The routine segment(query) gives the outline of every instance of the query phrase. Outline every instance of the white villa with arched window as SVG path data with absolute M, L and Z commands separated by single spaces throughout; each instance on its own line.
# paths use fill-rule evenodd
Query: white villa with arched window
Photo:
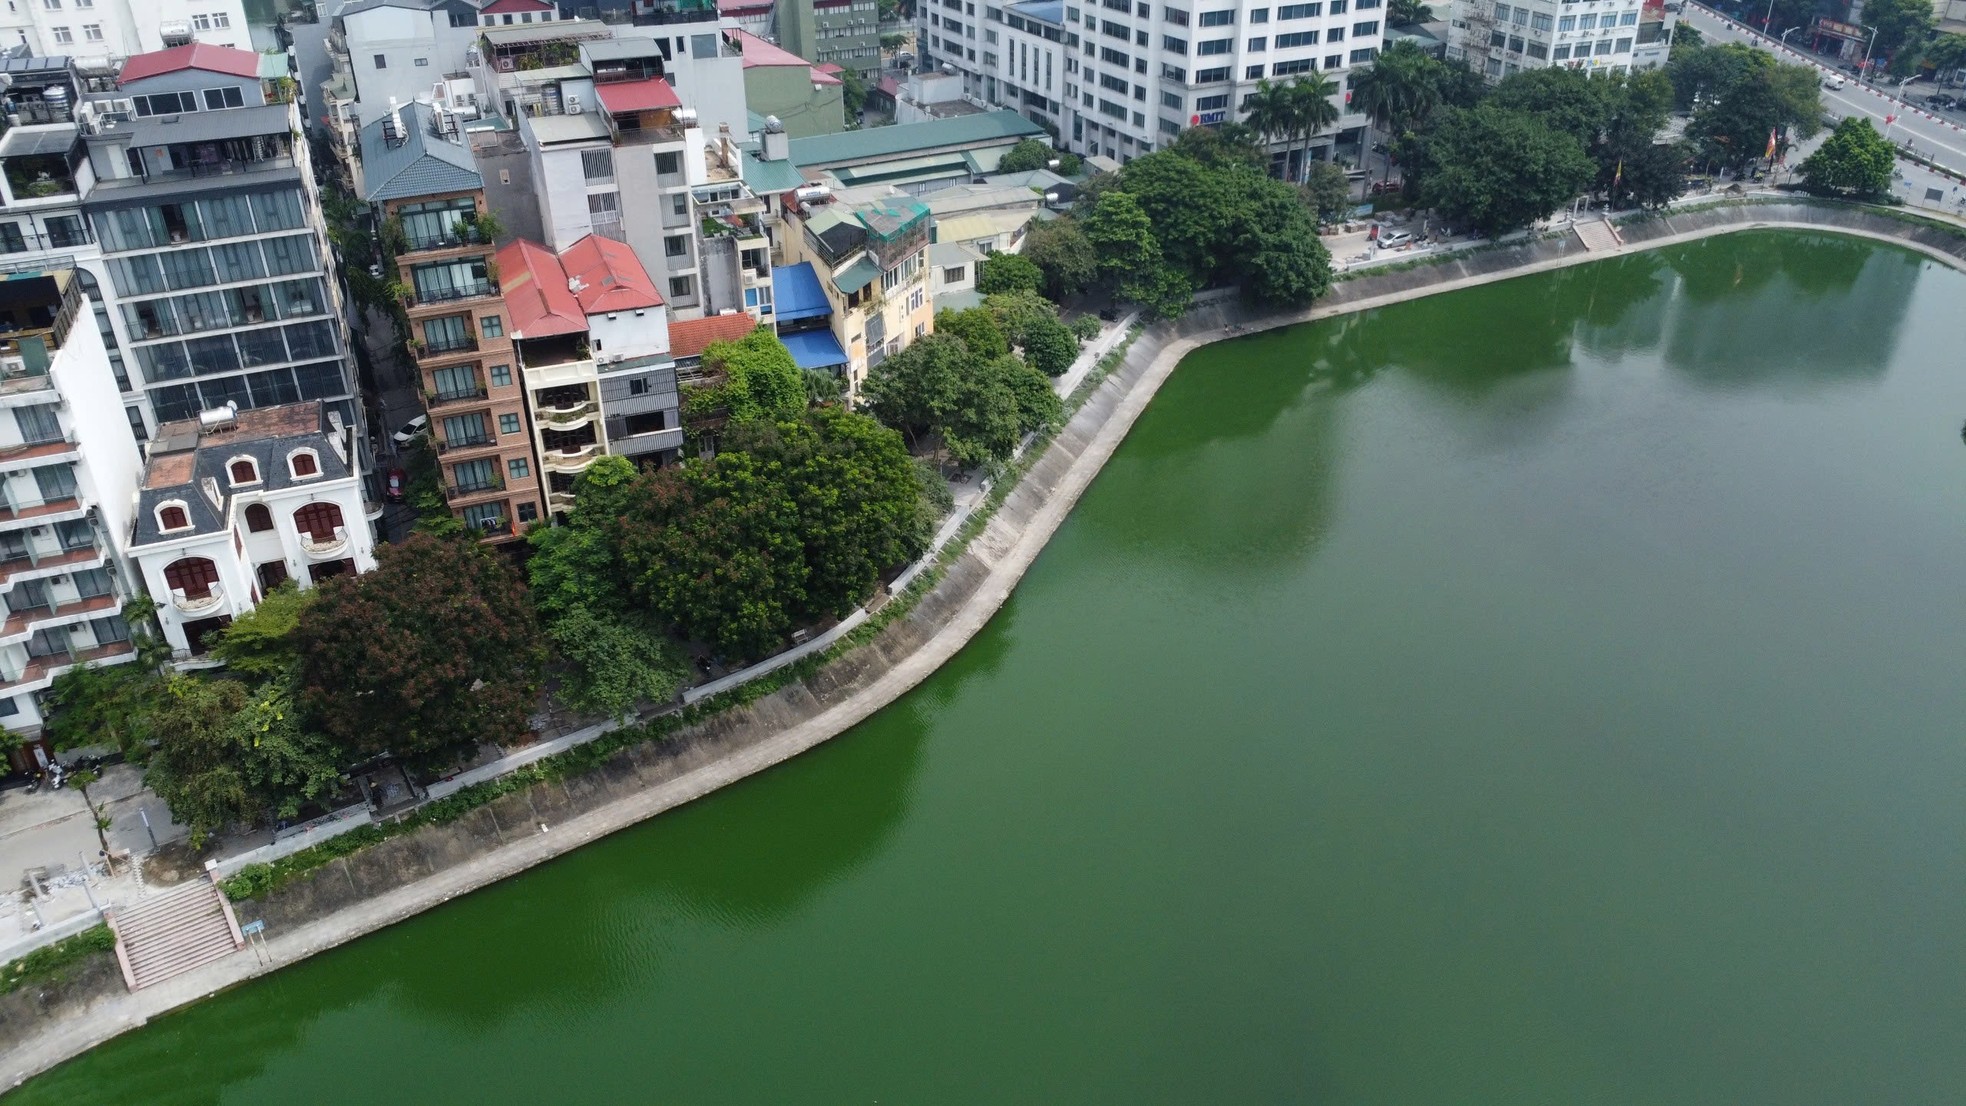
M 368 571 L 376 566 L 371 522 L 381 510 L 367 502 L 350 430 L 318 401 L 242 411 L 222 410 L 161 427 L 150 445 L 127 551 L 158 609 L 159 621 L 179 663 L 195 663 L 207 653 L 211 635 L 256 604 L 267 592 L 291 579 L 304 589 L 333 576 Z

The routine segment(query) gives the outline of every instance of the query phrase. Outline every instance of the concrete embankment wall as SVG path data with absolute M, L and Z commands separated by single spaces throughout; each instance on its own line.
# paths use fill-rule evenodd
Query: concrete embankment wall
M 262 900 L 240 904 L 239 918 L 266 920 L 269 966 L 243 953 L 133 995 L 124 991 L 112 958 L 85 965 L 68 983 L 30 987 L 0 999 L 0 1077 L 11 1085 L 175 1007 L 413 915 L 770 767 L 846 730 L 928 677 L 988 622 L 1180 359 L 1195 347 L 1225 336 L 1224 327 L 1259 329 L 1341 314 L 1613 255 L 1591 253 L 1567 233 L 1342 281 L 1316 306 L 1300 312 L 1258 314 L 1227 296 L 1210 296 L 1177 324 L 1149 329 L 1035 461 L 988 524 L 914 609 L 865 643 L 798 682 L 700 723 L 665 741 L 625 748 L 593 772 L 511 793 L 446 825 L 426 827 L 337 860 Z M 1966 269 L 1966 232 L 1929 227 L 1854 207 L 1785 201 L 1726 205 L 1627 223 L 1622 229 L 1630 250 L 1759 226 L 1829 229 L 1907 244 Z

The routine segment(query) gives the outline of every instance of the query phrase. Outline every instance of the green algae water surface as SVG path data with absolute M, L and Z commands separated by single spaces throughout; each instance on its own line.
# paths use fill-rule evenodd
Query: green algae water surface
M 1828 1104 L 1966 1102 L 1966 443 L 1963 276 L 1906 252 L 1835 237 L 1754 233 L 1528 278 L 1201 350 L 1174 376 L 991 628 L 921 690 L 825 748 L 685 810 L 123 1037 L 15 1093 L 19 1104 L 949 1103 Z

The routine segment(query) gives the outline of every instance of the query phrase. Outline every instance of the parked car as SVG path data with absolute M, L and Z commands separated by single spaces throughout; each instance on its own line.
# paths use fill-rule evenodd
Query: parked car
M 1378 248 L 1383 250 L 1396 248 L 1407 245 L 1415 241 L 1415 237 L 1412 233 L 1403 231 L 1389 234 L 1382 234 L 1377 240 Z
M 1846 87 L 1847 82 L 1843 77 L 1833 74 L 1825 77 L 1822 83 L 1822 87 L 1828 90 L 1835 91 L 1839 91 Z
M 391 468 L 386 478 L 385 495 L 388 500 L 394 502 L 402 502 L 404 498 L 407 479 L 406 473 L 401 467 Z
M 392 436 L 392 440 L 399 450 L 406 447 L 419 436 L 426 432 L 428 424 L 428 415 L 418 415 L 405 424 Z

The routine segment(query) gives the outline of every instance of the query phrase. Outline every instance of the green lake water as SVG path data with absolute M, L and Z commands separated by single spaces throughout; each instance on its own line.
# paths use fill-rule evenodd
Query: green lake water
M 1204 349 L 1175 374 L 991 627 L 919 691 L 815 753 L 640 828 L 125 1036 L 16 1092 L 28 1104 L 1009 1103 L 1958 1103 L 1966 1100 L 1966 452 L 1966 277 L 1906 252 L 1832 237 L 1756 232 L 1532 277 Z

